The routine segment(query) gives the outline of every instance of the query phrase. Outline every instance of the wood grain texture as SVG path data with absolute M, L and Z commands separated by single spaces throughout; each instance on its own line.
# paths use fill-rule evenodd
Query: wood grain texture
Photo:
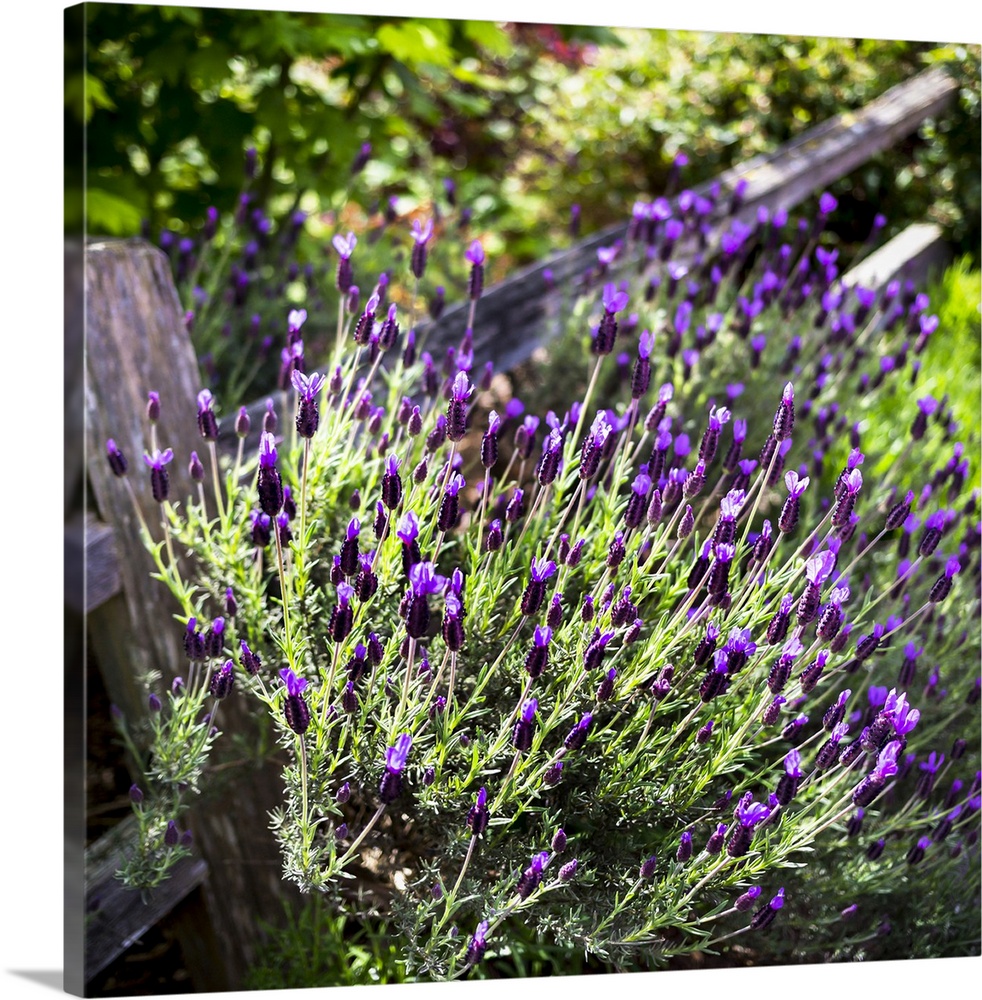
M 174 448 L 170 493 L 177 499 L 193 492 L 187 465 L 190 452 L 203 448 L 196 421 L 196 396 L 201 387 L 195 356 L 185 327 L 170 269 L 163 253 L 142 241 L 91 242 L 86 248 L 87 334 L 85 406 L 88 474 L 94 505 L 103 521 L 113 528 L 122 594 L 99 606 L 88 618 L 91 639 L 110 698 L 128 713 L 145 711 L 146 695 L 138 679 L 149 667 L 161 671 L 166 683 L 187 669 L 182 646 L 183 628 L 173 617 L 179 610 L 164 586 L 150 577 L 153 565 L 140 540 L 137 518 L 125 484 L 112 474 L 106 459 L 105 440 L 112 436 L 129 460 L 128 476 L 148 524 L 159 525 L 160 510 L 150 493 L 148 471 L 141 458 L 150 441 L 145 414 L 148 389 L 160 392 L 159 448 Z M 268 813 L 282 798 L 278 767 L 268 764 L 237 771 L 238 786 L 214 781 L 189 818 L 196 844 L 211 870 L 202 888 L 214 927 L 221 929 L 208 973 L 221 978 L 228 990 L 237 988 L 261 938 L 257 912 L 276 920 L 283 912 L 279 853 L 269 827 Z M 241 738 L 246 746 L 258 745 L 258 722 L 246 698 L 234 694 L 223 703 L 219 754 L 233 753 L 232 738 Z M 101 533 L 91 533 L 93 547 L 102 539 Z
M 85 981 L 89 982 L 133 945 L 140 936 L 166 916 L 194 889 L 202 883 L 207 873 L 207 864 L 200 858 L 190 857 L 183 859 L 174 866 L 170 877 L 158 887 L 144 895 L 124 888 L 114 876 L 122 861 L 135 848 L 136 818 L 126 818 L 86 851 L 85 862 L 86 941 L 84 975 Z
M 179 610 L 162 586 L 149 578 L 154 566 L 140 539 L 139 523 L 126 486 L 112 473 L 106 460 L 105 441 L 112 437 L 129 461 L 128 478 L 144 517 L 157 539 L 162 538 L 160 506 L 151 497 L 148 470 L 142 458 L 150 443 L 146 412 L 148 390 L 160 392 L 161 416 L 157 430 L 160 449 L 171 447 L 176 455 L 170 467 L 173 496 L 189 495 L 192 486 L 186 468 L 190 451 L 200 446 L 196 423 L 196 395 L 200 388 L 196 359 L 184 325 L 168 262 L 162 253 L 142 241 L 104 241 L 86 246 L 86 366 L 85 411 L 88 480 L 91 488 L 89 509 L 116 529 L 120 579 L 130 615 L 140 639 L 129 674 L 132 678 L 154 668 L 167 677 L 178 673 L 182 660 L 181 632 L 171 616 Z

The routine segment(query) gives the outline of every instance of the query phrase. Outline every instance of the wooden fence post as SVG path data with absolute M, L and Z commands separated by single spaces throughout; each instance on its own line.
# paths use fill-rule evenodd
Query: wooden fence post
M 196 425 L 196 396 L 201 387 L 196 360 L 183 319 L 169 266 L 162 252 L 142 241 L 102 241 L 88 244 L 85 261 L 87 338 L 85 408 L 88 476 L 94 500 L 102 519 L 113 525 L 124 601 L 110 601 L 89 615 L 89 632 L 98 648 L 108 694 L 125 712 L 145 713 L 146 697 L 137 680 L 148 669 L 160 670 L 167 684 L 187 667 L 182 644 L 183 628 L 172 616 L 179 610 L 164 586 L 150 577 L 153 565 L 140 540 L 138 522 L 127 488 L 112 474 L 106 458 L 105 439 L 113 438 L 129 460 L 129 477 L 151 532 L 160 521 L 159 507 L 151 497 L 145 463 L 147 391 L 160 392 L 161 414 L 157 428 L 159 448 L 173 448 L 172 481 L 174 496 L 190 495 L 191 481 L 187 468 L 190 452 L 203 446 Z M 218 797 L 213 786 L 192 809 L 190 823 L 197 848 L 209 865 L 202 888 L 215 934 L 206 980 L 211 988 L 237 989 L 261 939 L 260 920 L 278 921 L 288 891 L 281 879 L 281 859 L 269 826 L 269 812 L 283 796 L 279 768 L 269 761 L 249 764 L 248 774 L 230 794 L 227 781 Z M 232 696 L 223 706 L 222 732 L 257 742 L 257 721 L 243 698 Z

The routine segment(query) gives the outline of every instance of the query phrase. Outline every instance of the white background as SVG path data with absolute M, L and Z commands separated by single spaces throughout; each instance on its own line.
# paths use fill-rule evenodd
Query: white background
M 63 4 L 44 0 L 9 7 L 4 24 L 2 75 L 3 129 L 0 156 L 3 201 L 2 342 L 10 362 L 3 367 L 8 391 L 1 410 L 5 443 L 2 459 L 3 632 L 6 637 L 0 657 L 4 707 L 0 753 L 3 768 L 0 859 L 3 865 L 0 977 L 5 998 L 51 995 L 62 960 L 62 653 L 60 640 L 50 640 L 61 623 L 61 382 L 61 228 L 62 100 L 60 72 Z M 982 15 L 968 15 L 969 3 L 864 4 L 851 0 L 803 4 L 710 2 L 676 5 L 662 14 L 655 5 L 618 0 L 589 4 L 576 0 L 499 0 L 463 5 L 440 0 L 352 3 L 322 1 L 245 3 L 228 0 L 223 7 L 410 14 L 551 23 L 560 22 L 707 30 L 982 42 Z M 955 988 L 969 996 L 982 968 L 982 961 L 962 959 L 797 970 L 641 974 L 617 979 L 616 988 L 643 998 L 653 992 L 713 997 L 750 990 L 773 998 L 793 990 L 797 1000 L 830 996 L 842 990 L 854 995 L 918 997 Z M 591 979 L 509 982 L 506 987 L 515 998 L 599 988 L 615 985 Z M 399 996 L 489 995 L 492 983 L 448 987 L 402 987 Z M 310 997 L 309 991 L 283 991 L 270 997 Z M 378 1000 L 387 987 L 370 987 L 369 997 Z M 890 14 L 878 16 L 868 8 L 876 6 Z

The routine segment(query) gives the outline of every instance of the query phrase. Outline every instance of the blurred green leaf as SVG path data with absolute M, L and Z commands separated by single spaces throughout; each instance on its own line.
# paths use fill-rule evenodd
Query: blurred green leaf
M 90 121 L 96 109 L 115 110 L 116 106 L 107 92 L 103 82 L 87 73 L 69 76 L 65 82 L 65 104 L 78 118 L 86 123 Z
M 407 21 L 400 24 L 386 24 L 380 27 L 376 35 L 381 46 L 400 61 L 409 64 L 427 64 L 444 67 L 451 65 L 454 60 L 453 54 L 445 38 L 441 38 L 437 28 L 438 22 Z
M 508 55 L 512 48 L 512 42 L 508 35 L 499 24 L 489 21 L 464 21 L 461 26 L 465 36 L 491 55 L 501 57 Z
M 98 187 L 89 187 L 86 192 L 85 207 L 87 230 L 91 233 L 118 236 L 128 235 L 138 229 L 143 215 L 138 206 L 117 195 Z

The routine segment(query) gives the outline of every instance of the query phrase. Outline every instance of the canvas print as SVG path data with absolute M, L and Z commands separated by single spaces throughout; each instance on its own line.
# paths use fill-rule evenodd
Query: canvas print
M 966 957 L 980 955 L 980 100 L 980 39 L 869 40 L 345 13 L 90 3 L 66 11 L 66 134 L 86 155 L 66 170 L 67 277 L 80 321 L 67 324 L 66 400 L 84 415 L 84 442 L 66 449 L 66 572 L 78 585 L 67 607 L 68 740 L 78 751 L 80 796 L 70 789 L 66 924 L 66 988 L 85 997 L 411 983 Z

